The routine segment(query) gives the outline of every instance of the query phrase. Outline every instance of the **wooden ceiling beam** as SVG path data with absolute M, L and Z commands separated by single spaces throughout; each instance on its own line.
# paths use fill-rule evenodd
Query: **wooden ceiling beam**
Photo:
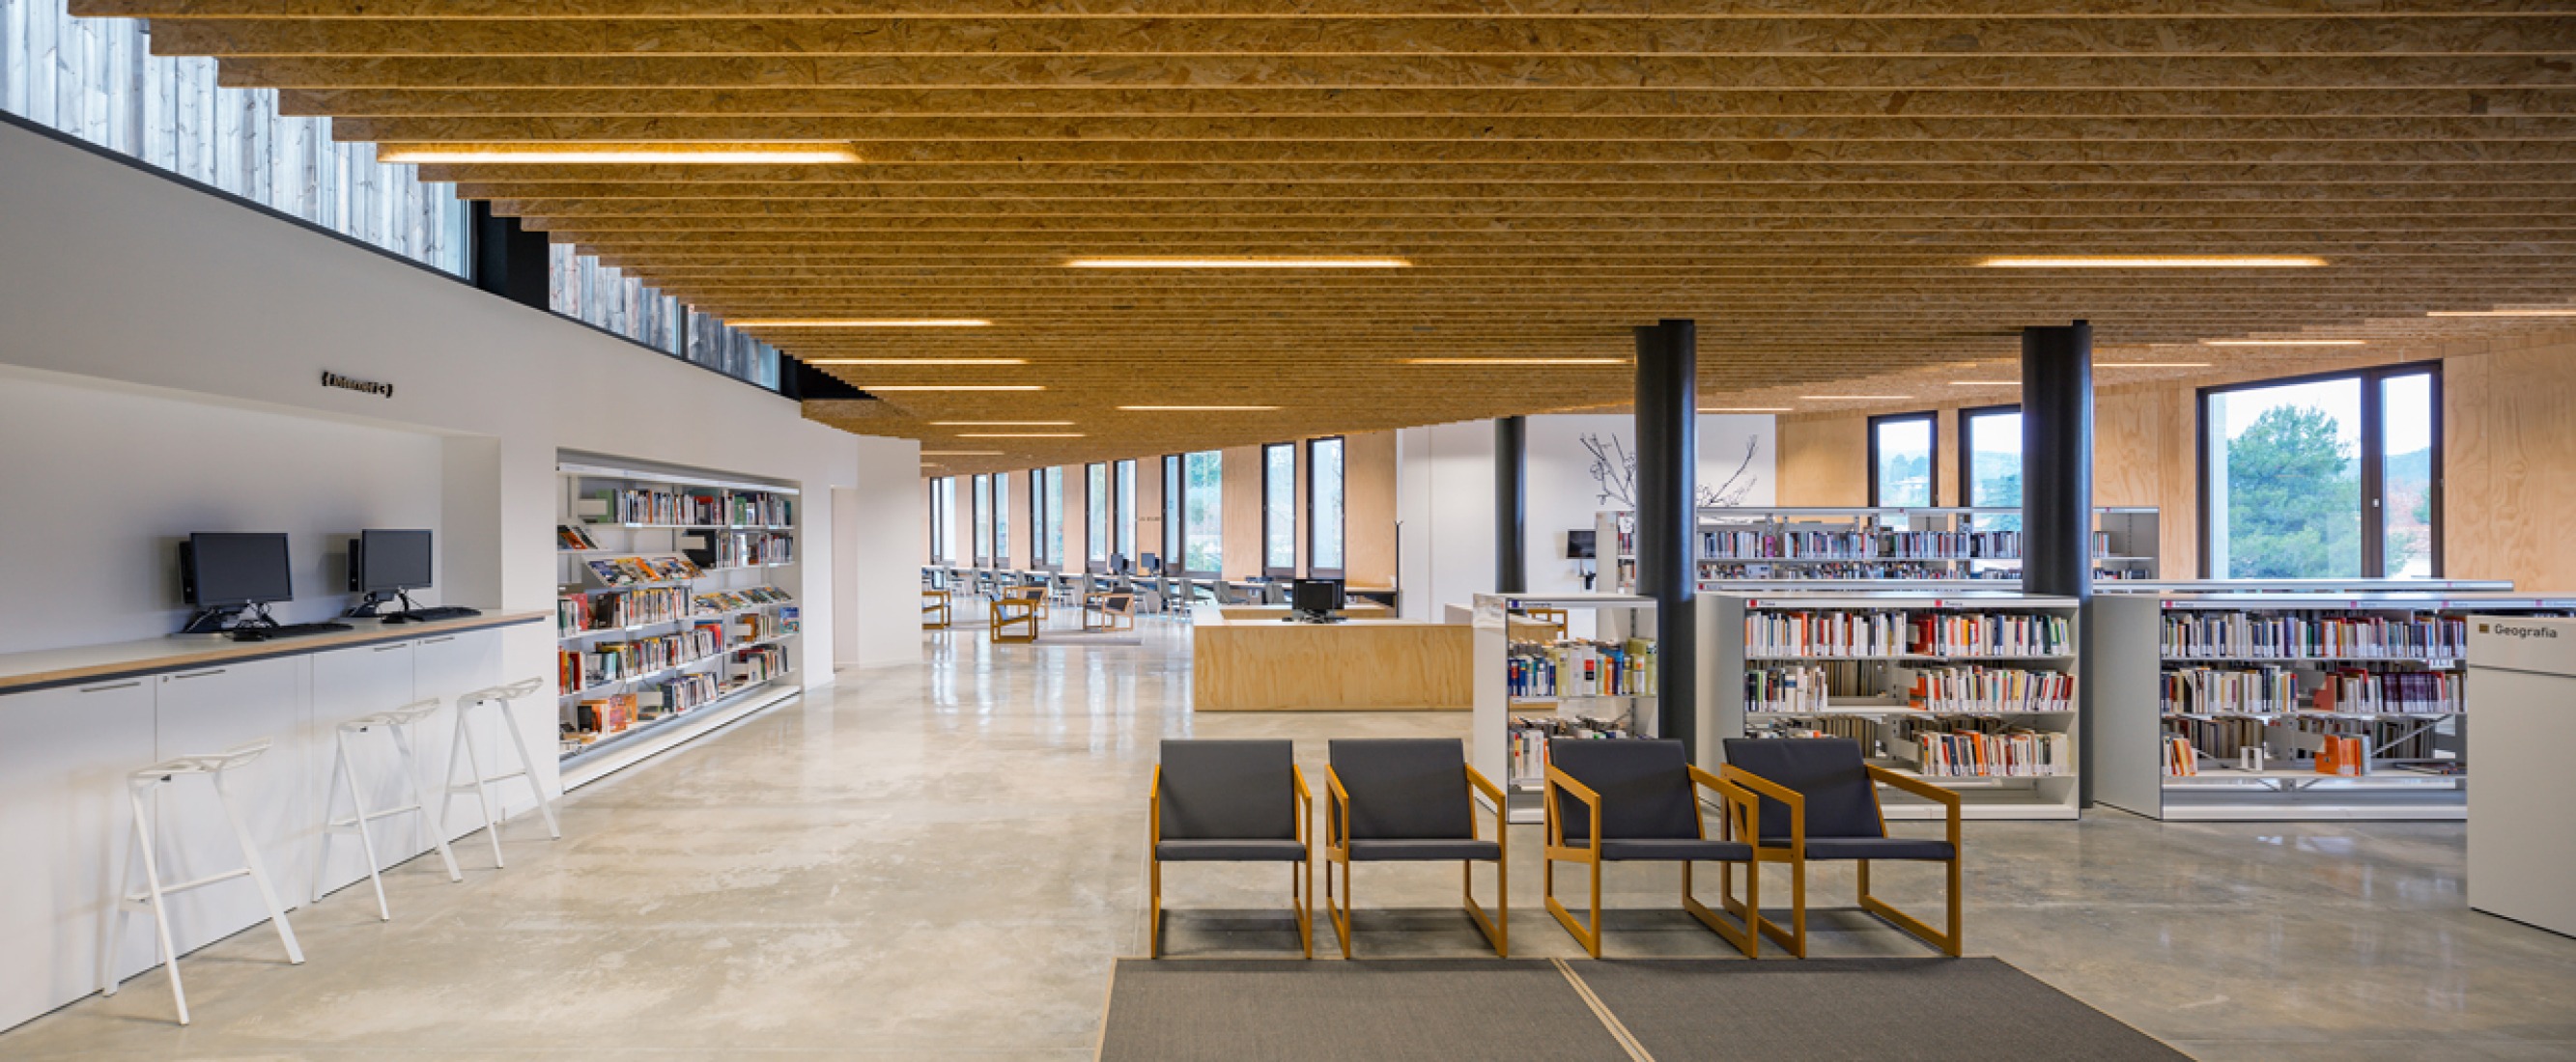
M 75 15 L 167 19 L 216 18 L 479 19 L 526 20 L 658 18 L 701 19 L 842 20 L 856 15 L 929 19 L 1140 17 L 1315 18 L 1335 15 L 1373 19 L 1396 15 L 1427 18 L 1482 18 L 1496 15 L 1492 0 L 1103 0 L 879 0 L 853 12 L 852 5 L 815 3 L 811 0 L 70 0 Z M 1512 0 L 1509 14 L 1525 17 L 1579 17 L 1802 18 L 1816 21 L 1874 23 L 1902 17 L 2012 17 L 2064 22 L 2188 16 L 2257 20 L 2335 16 L 2377 19 L 2395 16 L 2520 15 L 2543 18 L 2569 13 L 2563 0 L 2138 0 L 2111 7 L 2071 10 L 2060 0 L 1914 0 L 1893 16 L 1881 0 Z

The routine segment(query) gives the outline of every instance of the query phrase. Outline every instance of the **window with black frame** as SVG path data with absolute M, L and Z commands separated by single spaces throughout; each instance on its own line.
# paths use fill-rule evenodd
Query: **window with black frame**
M 1935 414 L 1927 412 L 1873 417 L 1868 420 L 1869 505 L 1875 507 L 1927 507 L 1937 504 L 1934 485 L 1936 428 Z
M 1958 469 L 1962 504 L 1974 508 L 2019 508 L 2022 504 L 2022 417 L 2019 405 L 1961 409 Z M 1978 530 L 2014 532 L 2021 530 L 2021 517 L 2017 514 L 1977 516 L 1973 524 Z
M 1309 575 L 1318 578 L 1338 579 L 1345 577 L 1345 441 L 1341 436 L 1311 440 L 1307 443 L 1308 457 L 1307 516 L 1309 543 L 1307 566 Z
M 1263 575 L 1273 578 L 1293 578 L 1297 573 L 1297 530 L 1296 445 L 1292 443 L 1265 444 L 1262 451 L 1263 533 Z
M 2201 573 L 2210 578 L 2407 578 L 2441 574 L 2439 364 L 2409 364 L 2208 388 L 2200 391 Z

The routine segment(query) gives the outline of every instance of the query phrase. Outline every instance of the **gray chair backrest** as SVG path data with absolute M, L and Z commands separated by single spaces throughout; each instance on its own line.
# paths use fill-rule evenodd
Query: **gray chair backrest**
M 1565 738 L 1548 741 L 1549 764 L 1595 792 L 1600 798 L 1603 837 L 1610 840 L 1699 838 L 1702 832 L 1684 745 L 1677 740 Z M 1556 793 L 1563 837 L 1570 843 L 1588 843 L 1590 808 L 1569 794 Z
M 1283 740 L 1166 740 L 1161 743 L 1161 836 L 1165 839 L 1292 839 L 1296 838 L 1293 743 Z
M 1886 832 L 1859 742 L 1848 738 L 1804 738 L 1796 739 L 1726 739 L 1722 746 L 1728 764 L 1800 793 L 1805 801 L 1805 830 L 1807 838 L 1882 837 Z M 1789 807 L 1766 797 L 1761 802 L 1759 833 L 1765 838 L 1787 837 L 1790 832 Z
M 1338 739 L 1328 742 L 1331 767 L 1349 796 L 1349 837 L 1353 839 L 1472 839 L 1474 831 L 1463 744 L 1459 739 Z

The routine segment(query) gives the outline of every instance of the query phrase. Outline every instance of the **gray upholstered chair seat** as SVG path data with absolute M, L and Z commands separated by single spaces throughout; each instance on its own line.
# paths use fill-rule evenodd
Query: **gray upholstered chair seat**
M 1957 849 L 1945 840 L 1902 837 L 1809 837 L 1805 843 L 1805 853 L 1810 860 L 1866 859 L 1944 861 L 1954 858 Z M 1768 847 L 1787 847 L 1791 842 L 1787 836 L 1762 838 L 1761 844 Z
M 1168 862 L 1191 861 L 1266 861 L 1299 862 L 1307 859 L 1308 847 L 1303 841 L 1266 839 L 1182 839 L 1161 841 L 1156 847 L 1157 858 Z
M 1351 861 L 1392 861 L 1497 860 L 1502 856 L 1498 842 L 1472 839 L 1352 839 L 1347 847 Z
M 1755 858 L 1752 846 L 1743 842 L 1703 839 L 1614 839 L 1606 839 L 1600 847 L 1600 857 L 1606 861 L 1696 861 L 1751 862 Z

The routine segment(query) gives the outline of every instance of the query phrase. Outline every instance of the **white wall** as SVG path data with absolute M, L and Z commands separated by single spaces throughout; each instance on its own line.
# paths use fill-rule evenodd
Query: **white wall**
M 1399 541 L 1403 615 L 1436 620 L 1443 605 L 1464 602 L 1495 587 L 1494 422 L 1478 421 L 1403 430 L 1398 436 Z M 1624 415 L 1544 415 L 1528 417 L 1526 438 L 1527 587 L 1535 593 L 1571 593 L 1583 590 L 1578 564 L 1565 558 L 1567 530 L 1593 527 L 1599 511 L 1632 508 L 1624 500 L 1603 500 L 1604 486 L 1594 475 L 1595 456 L 1583 441 L 1589 435 L 1610 452 L 1635 451 L 1634 417 Z M 1707 414 L 1697 417 L 1697 461 L 1702 492 L 1718 490 L 1741 472 L 1729 489 L 1740 506 L 1773 505 L 1776 440 L 1772 416 Z
M 456 578 L 448 600 L 511 609 L 552 609 L 555 451 L 575 449 L 794 482 L 803 488 L 806 681 L 830 680 L 835 623 L 864 623 L 862 665 L 918 660 L 919 640 L 911 619 L 922 522 L 916 442 L 854 436 L 802 419 L 794 402 L 11 125 L 0 129 L 0 364 L 70 375 L 61 384 L 137 385 L 247 416 L 271 416 L 268 438 L 319 437 L 313 417 L 358 426 L 407 482 L 440 459 L 390 439 L 401 432 L 438 435 L 445 477 L 437 481 L 451 541 L 484 540 L 481 555 L 442 558 Z M 0 478 L 8 509 L 36 504 L 77 525 L 134 512 L 136 484 L 174 475 L 170 453 L 128 447 L 69 482 L 59 466 L 79 458 L 14 444 Z M 125 565 L 90 556 L 58 573 L 33 570 L 48 561 L 10 552 L 0 565 L 0 599 L 16 603 L 38 588 L 74 612 L 134 598 Z M 297 496 L 279 492 L 286 476 L 213 466 L 208 491 L 243 490 L 316 523 L 375 518 L 354 508 L 335 515 L 352 455 L 294 457 L 339 469 Z M 831 542 L 831 486 L 863 492 L 862 571 L 836 573 Z M 508 665 L 514 673 L 552 673 L 550 631 L 518 628 Z M 396 385 L 390 399 L 320 387 L 323 370 Z M 858 580 L 857 615 L 833 616 L 830 588 L 836 576 Z M 37 393 L 24 374 L 5 374 L 0 383 L 20 409 Z M 25 628 L 11 626 L 0 652 L 24 649 Z M 225 419 L 211 408 L 188 415 L 198 421 Z

